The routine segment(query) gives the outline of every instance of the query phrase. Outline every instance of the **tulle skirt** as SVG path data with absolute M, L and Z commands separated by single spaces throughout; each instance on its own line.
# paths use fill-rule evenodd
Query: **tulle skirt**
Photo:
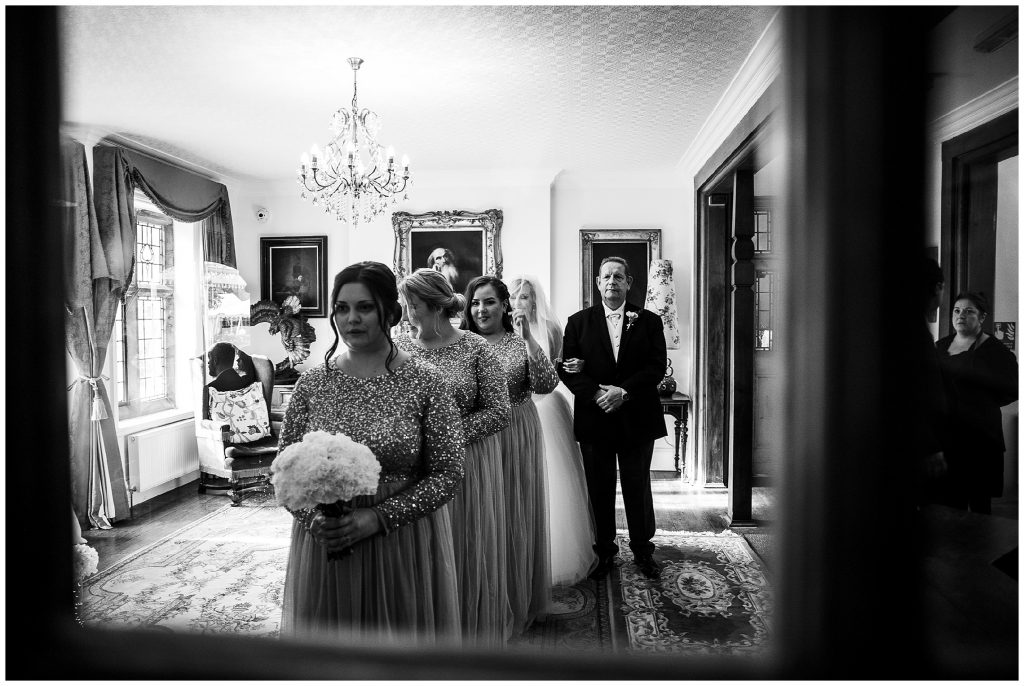
M 491 647 L 503 645 L 511 635 L 512 615 L 509 603 L 506 578 L 507 548 L 505 533 L 507 519 L 503 497 L 503 482 L 499 438 L 495 434 L 471 443 L 466 447 L 465 476 L 461 490 L 448 505 L 451 515 L 451 526 L 454 543 L 454 555 L 462 622 L 463 643 L 468 646 Z
M 335 637 L 350 642 L 378 642 L 390 639 L 421 644 L 459 645 L 459 608 L 451 525 L 447 505 L 384 536 L 375 536 L 354 545 L 353 555 L 328 563 L 326 551 L 298 521 L 294 521 L 284 588 L 281 633 L 282 637 L 311 638 Z M 409 486 L 411 482 L 381 484 L 376 496 L 358 496 L 353 503 L 356 507 L 368 507 Z
M 512 408 L 510 425 L 500 433 L 504 478 L 508 549 L 508 593 L 514 619 L 513 633 L 518 634 L 527 629 L 536 617 L 547 612 L 550 606 L 550 559 L 547 510 L 548 510 L 543 438 L 537 409 L 531 398 Z
M 547 508 L 550 537 L 551 585 L 571 585 L 586 577 L 596 565 L 597 557 L 593 549 L 594 540 L 594 525 L 580 450 L 574 435 L 572 407 L 561 385 L 553 393 L 533 396 L 543 432 L 544 462 L 547 479 Z

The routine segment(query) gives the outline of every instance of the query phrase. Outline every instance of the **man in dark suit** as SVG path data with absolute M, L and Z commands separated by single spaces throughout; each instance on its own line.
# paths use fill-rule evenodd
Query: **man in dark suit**
M 210 419 L 210 388 L 220 391 L 229 391 L 242 390 L 253 383 L 255 375 L 244 379 L 234 368 L 235 358 L 238 351 L 236 347 L 230 343 L 224 342 L 218 342 L 207 353 L 207 370 L 210 376 L 215 378 L 203 387 L 202 404 L 203 402 L 202 415 L 203 419 Z
M 656 314 L 627 303 L 625 298 L 633 282 L 626 259 L 610 256 L 602 261 L 596 283 L 603 302 L 570 316 L 563 340 L 563 363 L 558 366 L 559 376 L 574 394 L 574 430 L 581 447 L 589 495 L 595 518 L 595 550 L 600 561 L 592 577 L 603 577 L 612 566 L 617 553 L 615 517 L 616 467 L 618 463 L 631 549 L 638 568 L 647 578 L 659 578 L 661 569 L 653 557 L 654 547 L 652 541 L 656 528 L 649 472 L 655 439 L 667 435 L 657 388 L 666 367 L 666 349 L 662 321 Z

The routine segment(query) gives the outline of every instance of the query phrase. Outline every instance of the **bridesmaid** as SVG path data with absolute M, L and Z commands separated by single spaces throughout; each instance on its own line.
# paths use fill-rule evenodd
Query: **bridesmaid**
M 559 382 L 555 369 L 534 337 L 529 321 L 521 310 L 510 316 L 509 291 L 501 280 L 492 276 L 481 276 L 472 280 L 467 288 L 467 299 L 464 326 L 485 338 L 495 351 L 508 378 L 509 395 L 512 408 L 510 425 L 500 433 L 509 556 L 509 595 L 514 617 L 514 634 L 520 634 L 538 617 L 549 610 L 551 576 L 547 508 L 547 489 L 544 459 L 544 442 L 537 410 L 531 393 L 552 393 Z
M 453 328 L 450 320 L 461 312 L 462 298 L 454 293 L 447 279 L 440 273 L 431 269 L 419 269 L 401 281 L 399 288 L 411 324 L 418 332 L 417 339 L 402 333 L 395 339 L 399 347 L 440 370 L 448 385 L 461 417 L 465 443 L 465 477 L 462 487 L 450 505 L 464 640 L 467 644 L 488 647 L 502 646 L 511 636 L 512 618 L 506 583 L 506 516 L 499 440 L 497 434 L 508 425 L 510 412 L 507 385 L 501 366 L 486 342 L 478 335 Z
M 599 561 L 593 549 L 594 525 L 580 449 L 574 434 L 571 393 L 561 382 L 554 392 L 534 396 L 543 435 L 545 464 L 548 487 L 548 521 L 550 536 L 551 586 L 572 585 L 587 577 Z M 542 287 L 535 277 L 524 275 L 509 280 L 512 309 L 524 311 L 534 337 L 539 339 L 543 334 L 548 356 L 556 365 L 561 355 L 562 329 L 552 312 Z
M 300 375 L 285 414 L 280 441 L 281 449 L 301 440 L 306 433 L 317 430 L 346 434 L 371 448 L 381 465 L 377 494 L 355 498 L 356 509 L 341 517 L 327 517 L 319 511 L 295 510 L 284 589 L 281 632 L 286 637 L 361 639 L 400 638 L 421 643 L 459 643 L 459 611 L 452 534 L 447 504 L 460 488 L 463 476 L 462 433 L 458 413 L 437 370 L 394 346 L 388 331 L 401 315 L 394 275 L 385 264 L 365 261 L 345 268 L 335 278 L 331 295 L 331 324 L 336 336 L 322 363 Z M 353 554 L 336 561 L 327 560 L 327 552 L 351 547 Z M 339 341 L 345 345 L 336 357 Z

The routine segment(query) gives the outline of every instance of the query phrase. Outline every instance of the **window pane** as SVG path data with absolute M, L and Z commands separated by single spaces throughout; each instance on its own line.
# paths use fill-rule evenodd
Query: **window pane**
M 140 295 L 138 299 L 139 309 L 138 335 L 139 341 L 139 365 L 140 401 L 157 399 L 166 395 L 166 366 L 167 344 L 165 333 L 165 311 L 163 298 Z
M 756 274 L 755 291 L 755 333 L 756 331 L 755 349 L 767 351 L 772 349 L 773 339 L 773 322 L 774 274 L 770 271 L 758 270 Z
M 771 212 L 766 210 L 758 210 L 754 212 L 755 224 L 755 233 L 754 237 L 755 247 L 755 252 L 762 253 L 768 253 L 772 251 L 772 231 Z
M 118 304 L 116 311 L 116 315 L 113 330 L 114 354 L 115 360 L 114 368 L 117 403 L 122 404 L 127 402 L 127 370 L 126 361 L 124 319 L 124 305 Z
M 137 282 L 140 288 L 144 288 L 156 285 L 162 285 L 163 269 L 165 261 L 164 246 L 164 229 L 162 225 L 139 218 L 137 222 L 137 242 L 136 246 L 137 274 Z

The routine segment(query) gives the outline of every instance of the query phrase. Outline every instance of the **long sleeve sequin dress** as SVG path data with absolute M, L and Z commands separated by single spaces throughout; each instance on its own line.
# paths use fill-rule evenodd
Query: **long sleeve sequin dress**
M 498 432 L 508 425 L 510 412 L 505 375 L 496 357 L 482 337 L 467 331 L 454 343 L 435 349 L 423 349 L 403 333 L 395 339 L 396 344 L 416 357 L 435 365 L 446 381 L 462 420 L 465 444 L 465 478 L 459 491 L 449 505 L 454 543 L 464 643 L 488 647 L 500 646 L 511 637 L 512 619 L 506 584 L 506 547 L 505 530 L 508 522 L 504 507 L 502 469 Z
M 559 383 L 554 392 L 533 395 L 543 434 L 546 473 L 551 575 L 551 586 L 575 584 L 586 577 L 596 566 L 598 559 L 593 549 L 594 535 L 594 521 L 588 494 L 581 452 L 573 430 L 572 394 L 564 384 Z M 548 322 L 546 340 L 546 351 L 551 360 L 560 357 L 562 333 L 556 324 Z
M 300 376 L 285 414 L 280 443 L 282 449 L 314 430 L 343 433 L 368 446 L 381 464 L 379 487 L 375 496 L 358 496 L 352 503 L 357 507 L 372 507 L 387 530 L 355 544 L 351 556 L 328 563 L 326 550 L 306 530 L 312 511 L 295 511 L 283 599 L 281 636 L 378 640 L 392 638 L 428 643 L 459 644 L 460 613 L 450 517 L 446 503 L 458 492 L 463 478 L 463 433 L 458 411 L 445 389 L 442 375 L 431 366 L 411 358 L 389 374 L 360 379 L 321 364 Z
M 509 596 L 514 616 L 514 634 L 522 633 L 538 615 L 545 613 L 549 608 L 551 574 L 547 506 L 547 484 L 543 436 L 537 409 L 532 398 L 532 393 L 552 393 L 559 381 L 554 367 L 542 350 L 535 356 L 529 355 L 525 341 L 515 333 L 508 332 L 492 346 L 507 375 L 511 407 L 511 424 L 500 432 L 508 542 L 508 582 Z

